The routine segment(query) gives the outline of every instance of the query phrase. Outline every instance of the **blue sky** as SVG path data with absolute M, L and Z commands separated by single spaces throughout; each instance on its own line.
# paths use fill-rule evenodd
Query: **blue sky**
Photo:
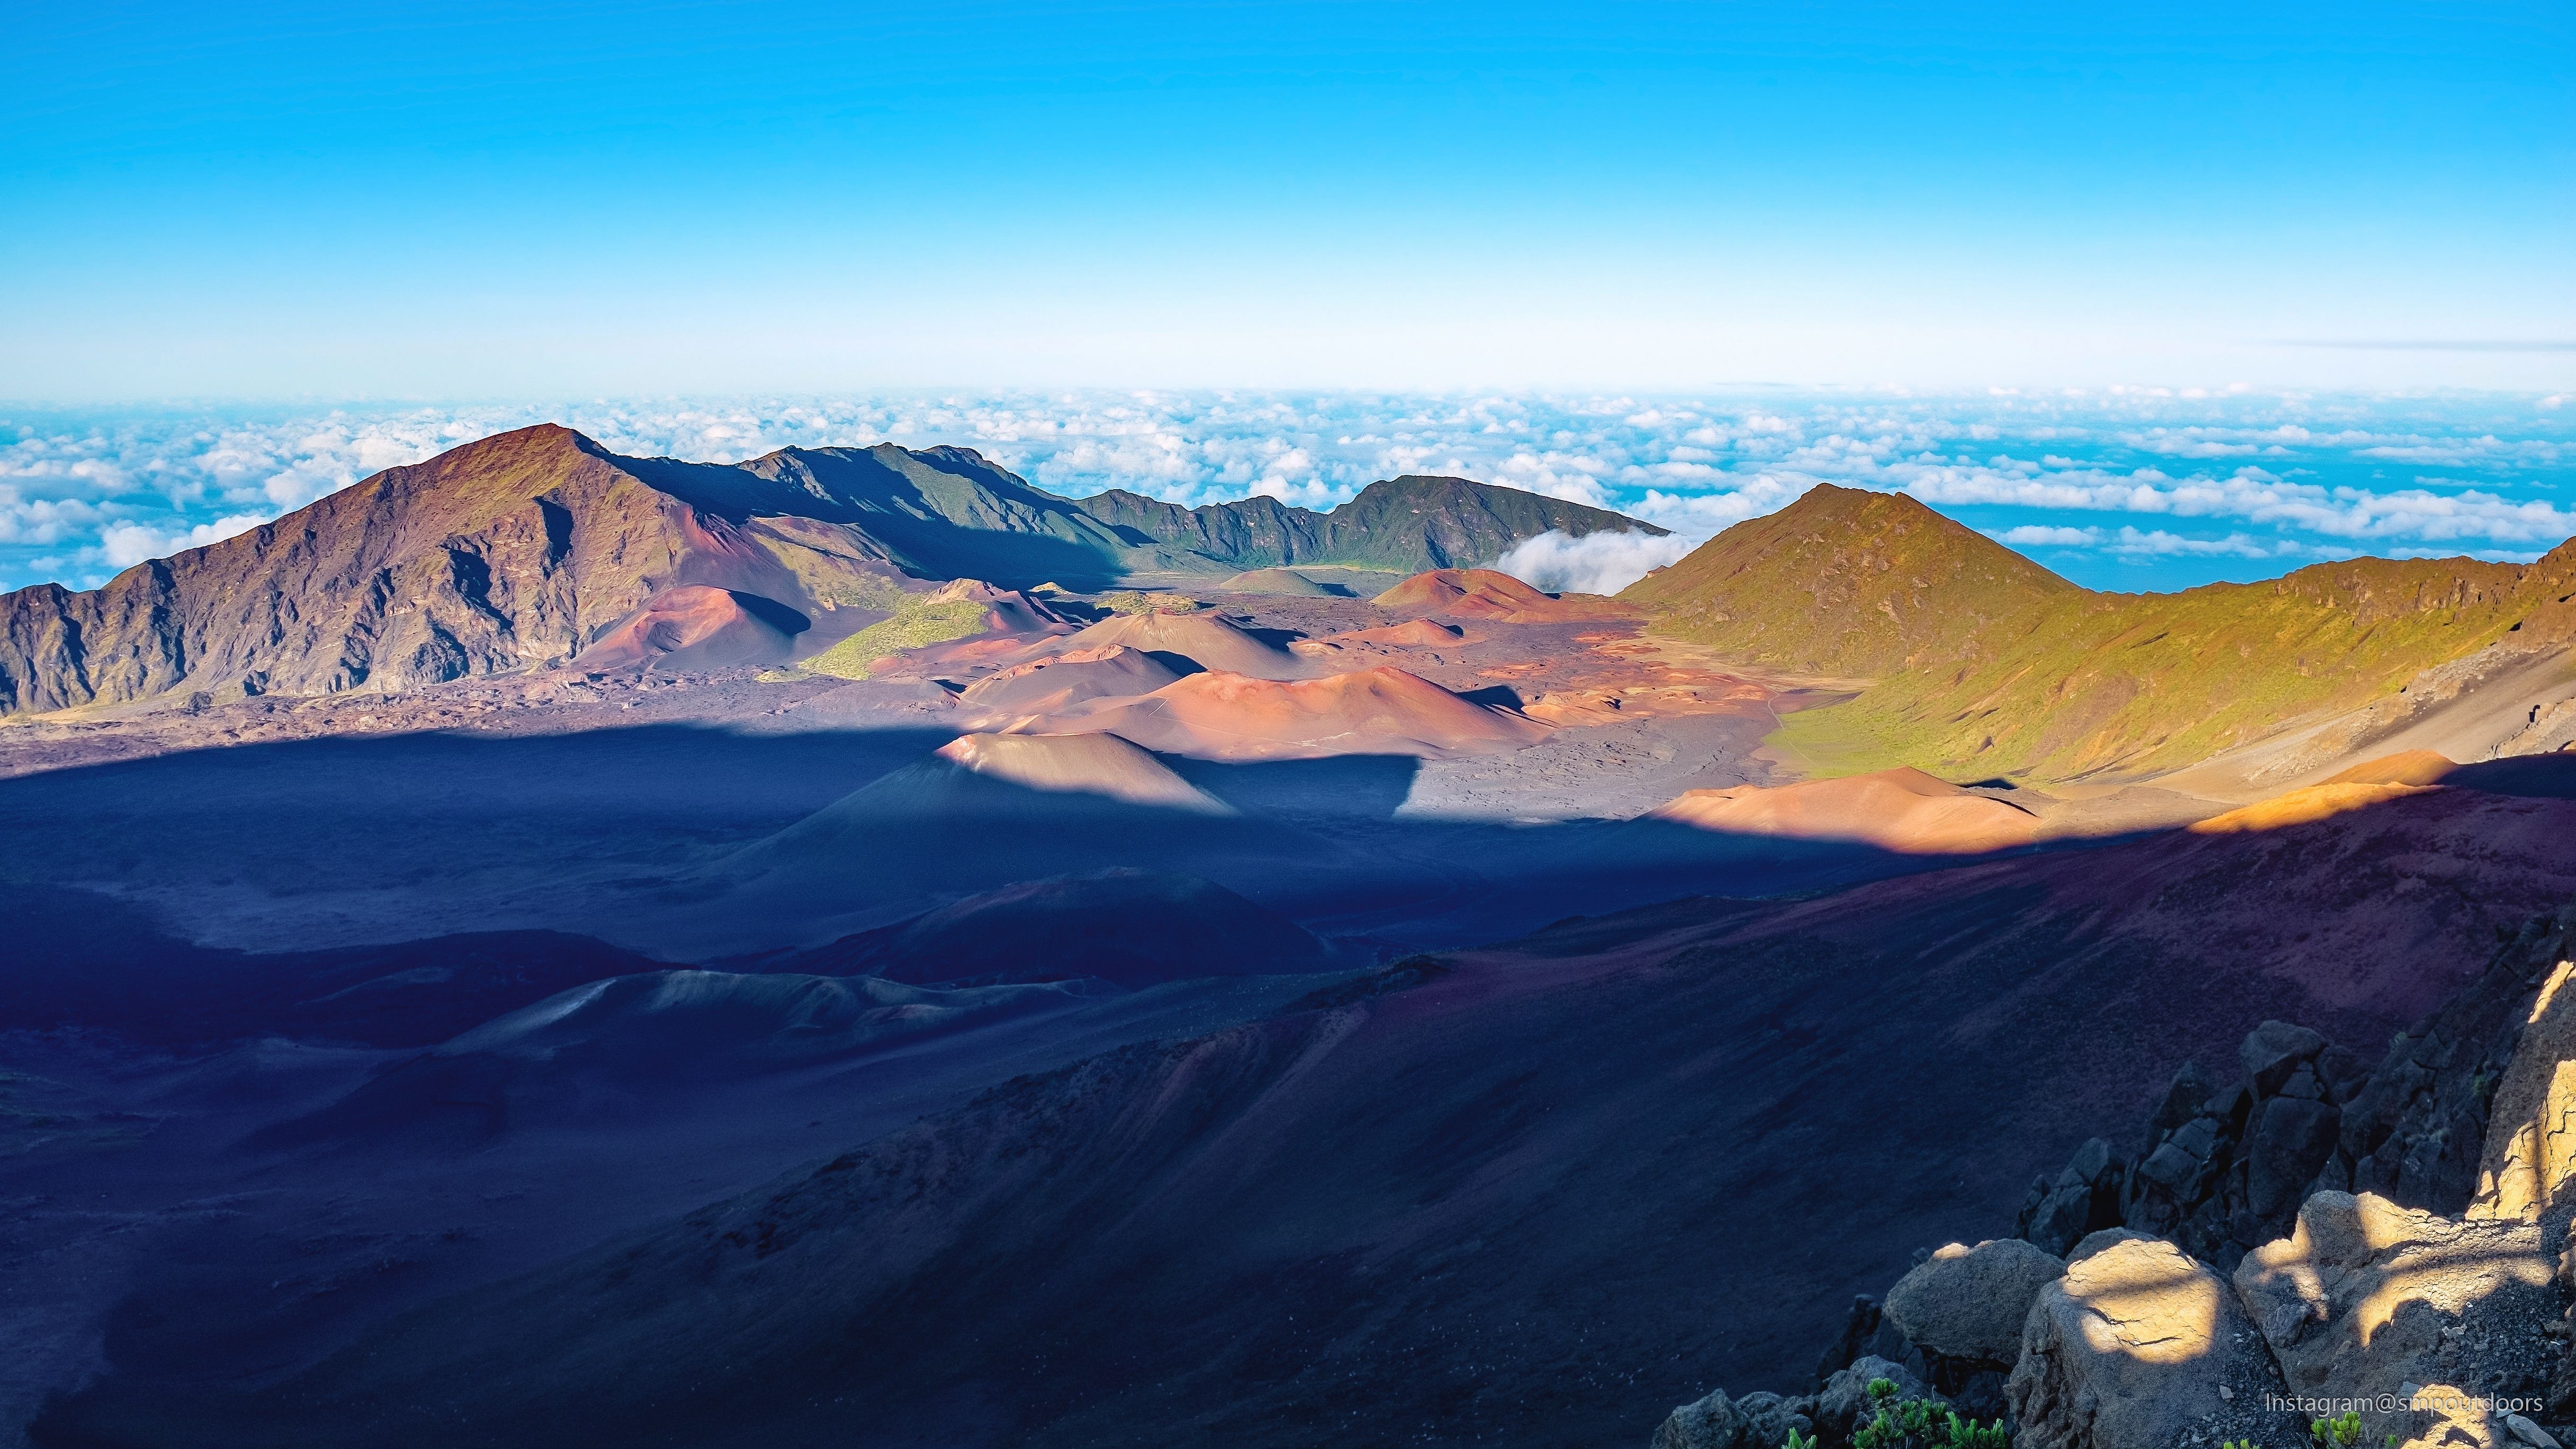
M 1064 492 L 1122 485 L 1193 503 L 1263 491 L 1321 506 L 1404 469 L 1459 472 L 1622 508 L 1700 538 L 1825 480 L 1906 490 L 2098 587 L 2159 588 L 2265 575 L 2362 550 L 2529 558 L 2575 530 L 2566 399 L 2576 395 L 2576 7 L 2556 3 L 2339 4 L 960 4 L 104 4 L 0 8 L 0 585 L 98 581 L 138 558 L 240 530 L 371 472 L 510 425 L 560 418 L 626 450 L 731 459 L 787 442 L 965 442 Z
M 2562 389 L 2576 367 L 2576 11 L 2563 4 L 1644 5 L 145 5 L 9 7 L 0 76 L 0 398 L 83 404 L 169 399 L 519 401 L 593 396 L 1052 387 L 1691 390 L 1745 384 Z

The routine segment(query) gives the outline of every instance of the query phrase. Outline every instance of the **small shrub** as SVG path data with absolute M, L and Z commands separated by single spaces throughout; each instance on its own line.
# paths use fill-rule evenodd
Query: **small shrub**
M 2321 1445 L 2333 1445 L 2340 1449 L 2347 1449 L 2359 1441 L 2363 1432 L 2362 1420 L 2357 1412 L 2348 1412 L 2342 1415 L 2315 1420 L 2311 1426 L 2312 1437 Z
M 1963 1418 L 1940 1398 L 1924 1398 L 1888 1403 L 1898 1390 L 1892 1382 L 1880 1378 L 1868 1385 L 1868 1393 L 1882 1405 L 1874 1419 L 1854 1436 L 1855 1449 L 1959 1449 L 2010 1449 L 2010 1435 L 2001 1419 L 1985 1425 Z

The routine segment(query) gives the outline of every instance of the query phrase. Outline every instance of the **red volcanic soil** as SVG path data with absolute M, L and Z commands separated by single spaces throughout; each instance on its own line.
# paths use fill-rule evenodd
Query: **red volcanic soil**
M 979 680 L 961 693 L 959 701 L 996 718 L 1052 713 L 1098 698 L 1143 696 L 1184 676 L 1145 651 L 1119 644 L 1100 648 L 1076 650 L 1000 670 Z
M 1086 710 L 1023 722 L 1018 732 L 1045 734 L 1109 732 L 1159 752 L 1210 760 L 1310 759 L 1339 755 L 1406 755 L 1438 759 L 1521 750 L 1547 736 L 1548 727 L 1507 711 L 1477 704 L 1403 670 L 1383 666 L 1309 681 L 1277 682 L 1221 672 L 1194 674 L 1138 699 L 1100 701 Z
M 1398 647 L 1432 647 L 1475 642 L 1463 629 L 1424 618 L 1419 618 L 1400 624 L 1336 633 L 1300 643 L 1320 645 L 1343 644 L 1374 644 Z
M 578 654 L 576 664 L 591 670 L 625 668 L 650 663 L 667 668 L 701 669 L 784 660 L 792 650 L 792 635 L 780 626 L 785 607 L 704 585 L 681 585 L 656 593 L 643 607 L 611 627 Z M 764 607 L 770 618 L 753 611 Z
M 1767 788 L 1752 786 L 1688 791 L 1654 811 L 1648 818 L 1729 833 L 1862 843 L 1906 854 L 1975 854 L 2033 844 L 2038 837 L 2039 819 L 2020 807 L 1954 786 L 1908 766 L 1871 774 Z
M 2016 856 L 1793 902 L 1688 901 L 1550 931 L 1319 992 L 1277 1018 L 1191 1039 L 1130 1047 L 1005 1086 L 752 1193 L 393 1323 L 276 1388 L 225 1390 L 112 1375 L 55 1409 L 38 1442 L 217 1446 L 364 1440 L 372 1445 L 834 1442 L 995 1446 L 1221 1443 L 1245 1449 L 1414 1443 L 1616 1446 L 1642 1443 L 1668 1408 L 1710 1389 L 1802 1388 L 1855 1292 L 1883 1293 L 1919 1247 L 2004 1234 L 2025 1186 L 2097 1132 L 2131 1147 L 2167 1079 L 2187 1057 L 2226 1077 L 2242 1034 L 2267 1017 L 2307 1023 L 2368 1054 L 2481 967 L 2497 931 L 2576 892 L 2576 804 L 2439 788 L 2283 830 L 2167 835 L 2105 848 Z
M 1069 621 L 1048 606 L 1020 591 L 1002 589 L 975 579 L 953 580 L 929 597 L 934 600 L 965 600 L 984 603 L 987 607 L 986 624 L 989 631 L 1000 633 L 1034 633 L 1066 625 Z
M 1633 617 L 1636 611 L 1603 599 L 1562 599 L 1550 596 L 1507 574 L 1485 569 L 1442 569 L 1415 575 L 1380 594 L 1371 602 L 1391 610 L 1410 610 L 1519 623 L 1578 621 L 1588 619 Z
M 1268 679 L 1293 678 L 1312 671 L 1286 650 L 1264 641 L 1213 613 L 1155 613 L 1121 616 L 1090 625 L 1062 642 L 1064 651 L 1090 650 L 1122 645 L 1142 651 L 1180 655 L 1204 668 Z

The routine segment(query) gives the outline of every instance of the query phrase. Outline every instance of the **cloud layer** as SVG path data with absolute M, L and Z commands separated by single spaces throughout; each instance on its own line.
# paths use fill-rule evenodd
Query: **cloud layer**
M 1116 486 L 1191 505 L 1261 495 L 1330 509 L 1373 480 L 1409 473 L 1455 474 L 1615 509 L 1675 530 L 1686 544 L 1784 505 L 1819 483 L 1907 492 L 2091 585 L 2150 589 L 2277 573 L 2305 562 L 2362 553 L 2448 552 L 2527 560 L 2576 532 L 2576 415 L 2559 396 L 2298 397 L 2146 391 L 1931 397 L 1772 393 L 1694 398 L 1141 392 L 898 394 L 845 398 L 214 412 L 0 414 L 0 588 L 52 581 L 87 588 L 137 561 L 240 532 L 371 474 L 507 428 L 559 420 L 622 452 L 733 462 L 785 446 L 955 443 L 977 448 L 1046 488 L 1076 497 Z M 1624 542 L 1532 544 L 1513 563 L 1555 588 L 1600 588 L 1682 546 L 1634 536 Z
M 1678 534 L 1652 535 L 1639 531 L 1595 532 L 1577 538 L 1552 529 L 1507 551 L 1494 567 L 1545 591 L 1614 594 L 1650 571 L 1680 561 L 1698 542 Z

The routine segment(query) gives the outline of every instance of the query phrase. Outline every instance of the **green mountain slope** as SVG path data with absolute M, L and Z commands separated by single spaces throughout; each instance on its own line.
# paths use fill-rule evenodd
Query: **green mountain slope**
M 2030 631 L 2051 611 L 2085 596 L 2079 587 L 1906 496 L 1820 485 L 1781 511 L 1731 527 L 1678 563 L 1640 580 L 1620 596 L 1656 611 L 1659 630 L 1724 648 L 1734 657 L 1812 674 L 1871 675 L 1963 665 Z
M 1777 515 L 1739 525 L 1621 596 L 1655 611 L 1654 631 L 1707 644 L 1751 663 L 1876 680 L 1852 702 L 1791 717 L 1780 741 L 1841 774 L 1910 763 L 1933 771 L 2058 780 L 2175 769 L 2302 719 L 2357 708 L 2393 694 L 2425 670 L 2489 648 L 2563 650 L 2576 625 L 2576 548 L 2565 546 L 2531 567 L 2459 559 L 2350 561 L 2317 565 L 2265 583 L 2214 585 L 2175 594 L 2110 595 L 2081 589 L 1908 499 L 1820 487 Z

